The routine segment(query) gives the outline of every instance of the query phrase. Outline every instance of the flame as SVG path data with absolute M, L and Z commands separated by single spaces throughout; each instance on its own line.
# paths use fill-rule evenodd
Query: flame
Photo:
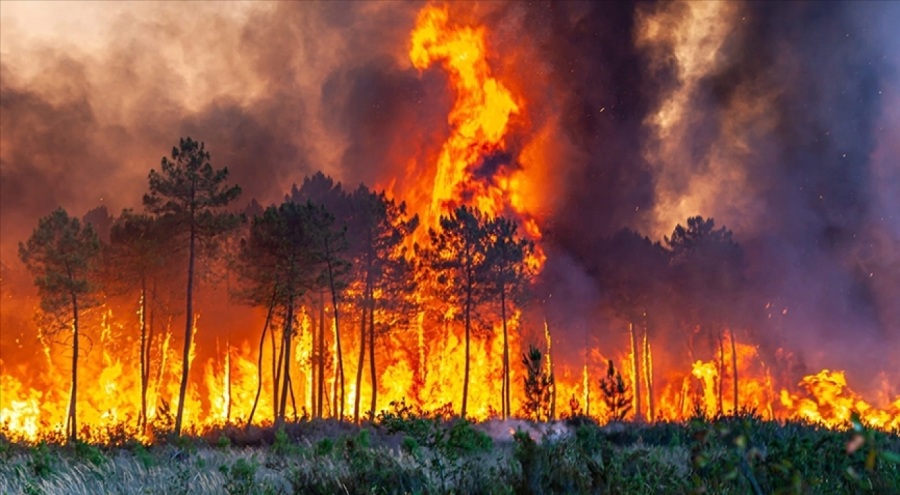
M 457 26 L 450 19 L 448 8 L 429 5 L 420 11 L 410 42 L 409 57 L 414 67 L 423 70 L 438 62 L 448 72 L 450 83 L 456 93 L 456 100 L 448 118 L 451 131 L 435 161 L 436 169 L 432 188 L 428 205 L 413 205 L 426 228 L 437 227 L 440 216 L 462 203 L 474 206 L 489 216 L 511 214 L 518 218 L 529 239 L 540 240 L 542 235 L 534 209 L 535 186 L 536 181 L 527 174 L 541 174 L 540 158 L 532 145 L 541 142 L 548 136 L 543 132 L 525 148 L 518 164 L 509 158 L 505 140 L 515 117 L 524 114 L 524 103 L 512 93 L 504 83 L 493 76 L 488 60 L 484 27 Z M 539 271 L 546 258 L 539 244 L 526 262 L 531 270 Z M 529 163 L 530 169 L 523 169 L 521 163 Z M 420 229 L 419 235 L 424 235 L 427 229 Z
M 521 110 L 508 88 L 493 77 L 487 61 L 483 28 L 457 27 L 452 24 L 446 7 L 427 6 L 419 14 L 416 27 L 411 36 L 410 58 L 415 68 L 424 69 L 439 61 L 450 75 L 450 80 L 457 93 L 457 98 L 448 120 L 452 129 L 440 152 L 426 224 L 433 226 L 438 215 L 454 204 L 466 189 L 475 188 L 472 203 L 482 211 L 494 215 L 499 214 L 506 203 L 503 197 L 513 184 L 508 177 L 502 177 L 497 186 L 490 188 L 473 179 L 475 168 L 486 155 L 502 150 L 510 118 Z
M 845 371 L 833 371 L 825 369 L 818 373 L 804 377 L 799 384 L 801 393 L 791 393 L 783 388 L 780 393 L 780 403 L 790 411 L 790 416 L 794 419 L 800 419 L 833 427 L 848 424 L 853 413 L 857 413 L 863 422 L 872 427 L 887 429 L 900 428 L 900 396 L 886 409 L 875 408 L 847 386 Z

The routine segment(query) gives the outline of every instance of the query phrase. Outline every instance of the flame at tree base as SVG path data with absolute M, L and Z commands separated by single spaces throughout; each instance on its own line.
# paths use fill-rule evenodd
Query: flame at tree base
M 85 440 L 103 442 L 126 436 L 149 442 L 155 434 L 171 431 L 175 404 L 163 402 L 164 397 L 177 397 L 177 374 L 181 367 L 171 350 L 164 369 L 154 371 L 156 378 L 148 391 L 148 432 L 138 430 L 136 421 L 140 411 L 139 374 L 121 363 L 128 354 L 115 357 L 110 353 L 121 346 L 125 328 L 111 324 L 102 332 L 106 337 L 86 360 L 82 375 L 98 377 L 95 381 L 85 380 L 79 391 L 79 420 Z M 802 421 L 839 429 L 848 427 L 854 412 L 866 426 L 886 430 L 900 429 L 900 396 L 883 408 L 876 407 L 849 388 L 844 372 L 825 370 L 802 378 L 795 390 L 776 389 L 766 366 L 761 361 L 754 346 L 738 342 L 736 346 L 738 367 L 737 412 L 753 412 L 765 419 Z M 221 359 L 208 359 L 204 365 L 202 382 L 192 383 L 186 406 L 185 423 L 189 432 L 200 433 L 217 426 L 246 424 L 256 394 L 257 380 L 256 357 L 249 344 L 221 348 Z M 0 379 L 0 427 L 5 438 L 17 441 L 63 438 L 67 402 L 66 379 L 63 368 L 50 366 L 63 356 L 55 356 L 30 375 L 43 383 L 61 384 L 57 387 L 31 388 L 7 371 Z M 424 411 L 454 409 L 459 396 L 461 364 L 458 338 L 451 332 L 421 373 L 426 378 L 414 395 L 417 355 L 404 352 L 381 355 L 384 365 L 378 392 L 380 410 L 389 409 L 392 402 L 401 402 Z M 728 350 L 720 359 L 696 362 L 682 374 L 669 371 L 652 399 L 657 405 L 654 420 L 683 421 L 700 413 L 707 416 L 734 413 L 732 356 Z M 577 369 L 555 363 L 555 385 L 561 404 L 573 397 L 580 410 L 572 411 L 561 405 L 557 409 L 559 419 L 572 414 L 588 415 L 603 423 L 610 415 L 598 383 L 604 371 L 603 357 L 595 352 L 587 364 Z M 499 337 L 478 342 L 473 349 L 473 383 L 469 416 L 475 421 L 498 418 L 502 370 L 498 357 L 502 351 Z M 307 353 L 298 352 L 295 357 L 298 373 L 295 388 L 300 417 L 309 409 Z M 254 424 L 271 424 L 271 380 L 265 378 Z M 514 364 L 512 372 L 512 412 L 521 416 L 524 393 L 521 381 L 525 370 Z M 351 411 L 356 392 L 368 396 L 370 385 L 357 392 L 350 383 L 344 411 Z M 631 355 L 614 360 L 618 369 L 629 370 Z M 524 350 L 520 339 L 511 339 L 512 354 L 520 355 Z M 625 376 L 626 386 L 632 391 L 634 376 Z M 393 342 L 394 350 L 406 349 L 405 344 Z M 348 377 L 356 374 L 352 365 L 344 372 Z M 111 312 L 107 310 L 106 321 L 112 321 Z M 651 403 L 645 387 L 645 403 Z

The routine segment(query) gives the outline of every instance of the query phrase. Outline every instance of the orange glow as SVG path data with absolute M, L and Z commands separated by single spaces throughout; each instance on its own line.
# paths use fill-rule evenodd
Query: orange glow
M 893 429 L 900 428 L 900 397 L 884 410 L 874 407 L 848 387 L 844 371 L 832 371 L 825 369 L 816 374 L 804 377 L 799 384 L 801 391 L 797 393 L 791 393 L 785 389 L 780 392 L 780 402 L 790 413 L 790 417 L 831 426 L 847 425 L 853 413 L 858 413 L 863 423 L 876 428 Z
M 414 212 L 418 212 L 426 229 L 419 229 L 419 235 L 424 235 L 428 228 L 436 227 L 440 217 L 461 204 L 470 204 L 490 216 L 511 214 L 518 218 L 527 236 L 535 241 L 542 237 L 532 202 L 537 195 L 533 192 L 544 172 L 539 154 L 532 146 L 527 146 L 521 161 L 530 168 L 523 170 L 515 163 L 503 163 L 486 178 L 475 177 L 484 162 L 505 152 L 505 139 L 515 118 L 524 115 L 524 103 L 508 89 L 507 85 L 493 76 L 488 61 L 484 27 L 457 26 L 451 21 L 447 7 L 428 5 L 419 13 L 416 27 L 411 36 L 409 54 L 413 66 L 423 71 L 437 62 L 448 72 L 450 84 L 457 96 L 448 118 L 451 130 L 434 162 L 436 167 L 431 191 L 407 194 Z M 536 270 L 544 264 L 545 256 L 538 245 L 528 265 Z M 429 198 L 428 204 L 416 204 L 415 198 Z M 543 133 L 532 142 L 539 144 L 547 135 Z

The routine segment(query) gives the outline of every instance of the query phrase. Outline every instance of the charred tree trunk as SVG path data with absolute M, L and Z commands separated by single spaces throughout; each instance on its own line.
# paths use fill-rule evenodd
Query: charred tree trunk
M 335 380 L 339 380 L 339 389 L 340 393 L 339 400 L 339 407 L 335 407 L 335 410 L 341 420 L 344 416 L 345 392 L 345 382 L 342 351 L 339 326 L 339 309 L 338 307 L 336 282 L 334 276 L 332 257 L 333 254 L 330 249 L 327 237 L 325 243 L 326 262 L 328 274 L 329 286 L 331 294 L 334 322 L 335 348 L 338 366 L 337 373 Z
M 724 344 L 721 332 L 717 336 L 719 354 L 718 365 L 718 379 L 716 384 L 717 388 L 717 411 L 720 415 L 724 413 L 723 399 L 724 389 L 725 367 Z
M 652 354 L 649 335 L 649 324 L 646 324 L 643 336 L 643 350 L 644 375 L 647 388 L 647 395 L 649 420 L 653 422 L 656 417 L 655 412 L 655 407 L 653 389 L 653 375 Z
M 230 345 L 230 338 L 226 340 L 226 375 L 227 379 L 226 384 L 226 398 L 227 402 L 226 409 L 226 424 L 230 424 L 230 418 L 232 406 L 232 392 L 231 388 L 232 384 L 232 371 Z
M 147 296 L 146 277 L 141 275 L 140 312 L 140 323 L 141 327 L 140 334 L 140 366 L 141 388 L 141 408 L 138 421 L 138 427 L 140 431 L 145 432 L 147 421 L 147 390 L 149 382 L 149 353 L 147 337 Z
M 550 377 L 550 400 L 548 416 L 548 420 L 553 420 L 556 416 L 556 377 L 554 371 L 554 367 L 552 359 L 552 336 L 549 325 L 549 324 L 545 318 L 545 337 L 547 344 L 547 351 L 546 355 L 547 363 L 547 371 Z
M 293 381 L 289 380 L 288 386 L 289 388 L 291 400 L 293 416 L 293 421 L 296 422 L 298 421 L 298 412 L 293 385 Z
M 354 400 L 354 422 L 359 425 L 359 417 L 362 379 L 365 353 L 365 343 L 367 330 L 366 325 L 366 309 L 367 303 L 364 302 L 361 310 L 360 331 L 360 342 L 357 371 L 356 376 L 356 392 Z
M 77 393 L 77 372 L 79 348 L 79 319 L 78 302 L 76 294 L 72 291 L 71 296 L 73 315 L 73 349 L 71 378 L 72 386 L 67 421 L 67 430 L 69 442 L 73 442 L 77 441 L 76 399 Z
M 278 348 L 276 335 L 276 331 L 274 329 L 269 333 L 272 351 L 272 366 L 273 388 L 273 417 L 277 417 L 278 413 L 280 376 L 281 370 L 281 350 Z
M 325 382 L 324 378 L 325 358 L 325 315 L 324 292 L 320 293 L 320 308 L 318 352 L 318 383 L 317 418 L 323 418 Z
M 156 292 L 157 282 L 155 277 L 154 277 L 150 293 L 150 302 L 146 305 L 149 309 L 149 318 L 147 322 L 146 352 L 144 358 L 143 368 L 145 375 L 142 375 L 142 379 L 146 382 L 145 388 L 148 395 L 149 391 L 151 372 L 151 361 L 155 322 L 155 308 L 157 303 Z M 146 431 L 147 425 L 149 420 L 145 412 L 144 416 L 142 430 Z
M 371 386 L 372 386 L 371 399 L 369 414 L 369 420 L 374 422 L 377 399 L 378 382 L 376 372 L 375 349 L 376 342 L 375 337 L 374 299 L 374 288 L 370 285 L 369 289 L 370 299 L 372 302 L 369 312 L 369 355 Z
M 287 401 L 287 396 L 291 392 L 290 385 L 290 354 L 293 329 L 293 297 L 289 297 L 283 333 L 283 341 L 281 351 L 281 359 L 283 362 L 283 369 L 281 379 L 282 389 L 280 393 L 280 401 L 278 409 L 278 415 L 275 422 L 276 429 L 284 425 Z
M 470 337 L 472 296 L 473 298 L 471 283 L 467 286 L 464 312 L 465 318 L 465 335 L 464 376 L 463 393 L 461 411 L 461 417 L 465 419 L 467 411 L 467 399 L 470 374 Z
M 262 370 L 265 339 L 274 311 L 277 290 L 273 290 L 273 295 L 268 308 L 267 313 L 259 343 L 257 370 L 257 389 L 252 407 L 247 420 L 246 428 L 249 429 L 253 419 L 255 412 L 257 408 L 262 389 L 263 382 L 262 378 L 263 372 Z M 274 355 L 274 345 L 273 347 L 273 357 Z
M 318 328 L 314 311 L 309 312 L 311 322 L 310 331 L 309 375 L 308 391 L 310 406 L 310 413 L 311 417 L 315 418 L 317 413 L 317 363 L 316 359 L 317 345 L 317 341 L 316 337 Z
M 634 380 L 633 379 L 634 392 L 633 390 L 635 409 L 635 420 L 640 421 L 643 419 L 641 397 L 641 389 L 640 384 L 641 380 L 639 354 L 638 341 L 633 322 L 629 322 L 628 328 L 630 337 L 632 357 L 632 364 Z
M 277 357 L 274 357 L 276 369 L 273 379 L 275 391 L 275 395 L 273 405 L 274 412 L 273 421 L 276 421 L 281 414 L 282 410 L 280 410 L 282 381 L 284 378 L 282 374 L 283 372 L 284 352 L 284 340 L 285 342 L 284 328 L 285 322 L 283 322 L 281 339 L 281 346 L 277 350 Z
M 191 187 L 190 205 L 191 203 L 190 217 L 189 260 L 188 271 L 186 305 L 186 322 L 182 366 L 181 380 L 179 394 L 179 400 L 176 417 L 175 432 L 175 436 L 180 436 L 182 427 L 184 404 L 186 397 L 186 391 L 189 373 L 190 359 L 190 353 L 193 325 L 193 310 L 192 299 L 194 275 L 196 232 L 194 204 L 195 202 L 195 186 L 192 182 Z
M 501 282 L 500 292 L 501 306 L 501 313 L 503 337 L 503 357 L 502 370 L 503 374 L 502 381 L 502 418 L 507 419 L 511 413 L 510 408 L 510 372 L 509 355 L 508 332 L 506 313 L 506 302 L 505 285 Z
M 739 394 L 738 371 L 738 366 L 735 337 L 733 329 L 729 326 L 730 341 L 732 357 L 733 383 L 733 414 L 737 416 L 739 405 Z

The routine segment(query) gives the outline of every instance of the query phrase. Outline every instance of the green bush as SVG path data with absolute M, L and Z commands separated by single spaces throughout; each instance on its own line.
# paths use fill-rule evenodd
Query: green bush
M 764 421 L 752 414 L 698 418 L 686 424 L 673 423 L 600 425 L 584 417 L 555 426 L 552 435 L 537 439 L 519 430 L 510 441 L 494 441 L 469 421 L 448 416 L 447 411 L 425 414 L 401 404 L 373 425 L 364 427 L 326 420 L 287 424 L 283 430 L 261 429 L 253 433 L 253 447 L 221 432 L 208 432 L 204 439 L 187 436 L 170 444 L 147 447 L 131 439 L 122 446 L 83 443 L 29 444 L 9 443 L 0 466 L 0 493 L 58 493 L 61 486 L 79 493 L 274 494 L 340 493 L 361 494 L 538 494 L 563 493 L 641 494 L 645 493 L 749 495 L 764 494 L 900 494 L 900 436 L 895 432 L 873 431 L 856 421 L 846 430 L 831 430 L 805 423 Z

